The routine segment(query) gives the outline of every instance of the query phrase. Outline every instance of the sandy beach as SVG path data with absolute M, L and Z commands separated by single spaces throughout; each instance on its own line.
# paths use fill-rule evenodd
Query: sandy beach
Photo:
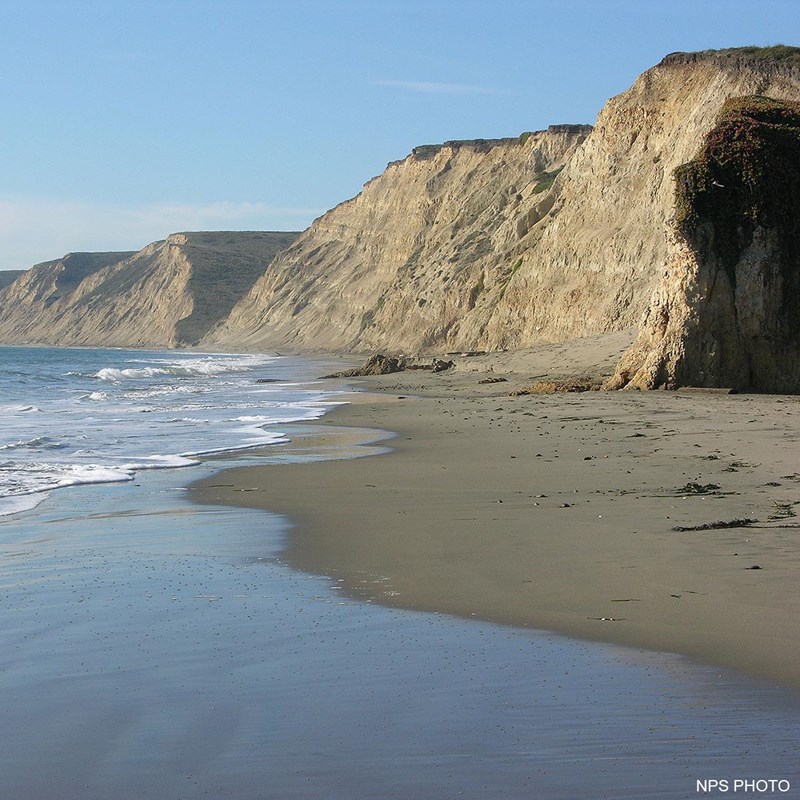
M 549 347 L 537 351 L 456 358 L 456 368 L 442 373 L 415 371 L 353 380 L 351 402 L 292 436 L 286 455 L 338 439 L 355 448 L 390 431 L 395 436 L 363 458 L 236 468 L 200 482 L 191 492 L 196 501 L 268 509 L 294 521 L 283 558 L 298 569 L 335 578 L 349 594 L 389 606 L 442 613 L 679 654 L 797 690 L 800 686 L 799 522 L 794 514 L 800 499 L 800 401 L 797 397 L 676 392 L 621 392 L 508 396 L 512 390 L 557 373 L 578 374 L 591 363 L 609 367 L 625 344 L 623 335 Z
M 233 394 L 240 402 L 253 385 L 265 412 L 277 414 L 277 399 L 339 405 L 323 419 L 293 414 L 266 424 L 266 442 L 182 469 L 144 469 L 131 480 L 54 490 L 32 509 L 0 518 L 0 796 L 18 800 L 234 797 L 240 800 L 439 799 L 606 797 L 630 800 L 695 796 L 707 777 L 770 777 L 791 783 L 796 797 L 800 700 L 792 672 L 795 644 L 791 545 L 794 497 L 792 424 L 798 408 L 795 399 L 653 394 L 507 396 L 506 391 L 562 361 L 578 374 L 585 347 L 552 347 L 539 352 L 460 358 L 452 373 L 409 372 L 356 382 L 313 381 L 331 362 L 283 360 L 266 364 Z M 744 528 L 675 532 L 671 527 L 739 516 L 764 520 Z M 717 664 L 736 666 L 768 681 L 752 680 Z M 675 490 L 702 481 L 707 494 Z M 637 645 L 638 649 L 584 640 L 593 638 Z M 507 382 L 479 383 L 503 371 Z

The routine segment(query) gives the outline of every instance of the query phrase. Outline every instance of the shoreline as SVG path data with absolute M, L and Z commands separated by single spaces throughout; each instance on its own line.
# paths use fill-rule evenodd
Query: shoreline
M 403 373 L 352 381 L 367 392 L 308 426 L 313 438 L 344 429 L 361 429 L 353 446 L 392 430 L 396 435 L 375 450 L 388 456 L 237 467 L 193 484 L 189 493 L 194 501 L 262 509 L 287 516 L 292 524 L 281 560 L 299 570 L 336 578 L 348 594 L 385 605 L 556 632 L 580 639 L 675 653 L 793 689 L 800 690 L 800 601 L 795 590 L 800 569 L 792 507 L 800 500 L 800 463 L 795 444 L 800 437 L 800 398 L 759 395 L 713 395 L 652 392 L 507 396 L 513 382 L 478 386 L 482 371 L 461 368 L 443 374 Z M 715 530 L 673 531 L 676 527 L 750 519 L 756 524 Z M 304 447 L 302 437 L 269 452 Z

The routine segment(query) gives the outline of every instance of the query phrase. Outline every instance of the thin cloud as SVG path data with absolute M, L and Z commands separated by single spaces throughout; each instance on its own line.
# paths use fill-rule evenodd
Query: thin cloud
M 436 82 L 422 81 L 381 80 L 373 82 L 374 85 L 398 88 L 420 93 L 437 94 L 453 94 L 458 95 L 481 94 L 493 95 L 510 94 L 510 91 L 472 85 Z

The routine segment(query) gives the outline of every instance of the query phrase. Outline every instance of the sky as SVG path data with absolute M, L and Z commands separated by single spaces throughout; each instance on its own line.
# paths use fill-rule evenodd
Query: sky
M 177 230 L 301 230 L 324 211 L 355 194 L 390 161 L 405 157 L 414 146 L 454 139 L 512 136 L 558 123 L 591 123 L 608 98 L 628 88 L 638 75 L 670 52 L 780 43 L 800 45 L 800 3 L 796 0 L 156 0 L 0 0 L 0 269 L 19 269 L 75 251 L 136 250 Z

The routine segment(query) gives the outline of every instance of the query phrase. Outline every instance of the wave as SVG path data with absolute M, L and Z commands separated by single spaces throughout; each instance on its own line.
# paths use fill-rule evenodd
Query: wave
M 185 368 L 177 367 L 171 369 L 150 367 L 138 368 L 104 368 L 95 373 L 93 377 L 106 381 L 118 383 L 125 379 L 142 379 L 165 375 L 182 376 L 187 376 L 193 374 Z
M 142 457 L 135 461 L 122 466 L 133 470 L 175 468 L 198 465 L 200 462 L 196 459 L 187 456 L 175 455 L 151 455 L 153 456 Z
M 267 446 L 289 443 L 291 440 L 283 434 L 279 433 L 270 433 L 263 437 L 254 438 L 250 441 L 242 441 L 232 446 L 221 446 L 205 450 L 193 452 L 192 455 L 199 457 L 214 456 L 229 454 L 243 453 L 263 448 Z
M 157 364 L 154 366 L 128 367 L 104 367 L 91 376 L 106 381 L 118 383 L 124 380 L 133 379 L 145 379 L 163 376 L 180 377 L 209 377 L 230 372 L 248 371 L 269 361 L 274 360 L 255 356 L 240 357 L 223 359 L 214 357 L 176 362 L 170 361 L 151 361 L 139 363 Z
M 10 496 L 0 496 L 0 517 L 16 514 L 31 510 L 35 508 L 49 496 L 48 491 L 34 494 Z
M 123 482 L 132 481 L 139 470 L 151 469 L 180 468 L 200 464 L 197 459 L 174 455 L 154 455 L 138 458 L 134 461 L 116 465 L 90 464 L 65 464 L 40 462 L 26 463 L 10 461 L 0 462 L 0 516 L 12 514 L 33 508 L 52 490 L 83 485 Z
M 127 465 L 111 466 L 96 464 L 69 464 L 38 462 L 29 463 L 10 461 L 0 462 L 0 483 L 4 484 L 3 496 L 20 496 L 80 484 L 113 482 L 131 480 L 135 471 Z
M 193 466 L 210 455 L 243 452 L 288 440 L 274 426 L 313 419 L 324 414 L 327 393 L 297 383 L 297 389 L 273 385 L 265 395 L 254 379 L 271 371 L 282 358 L 273 354 L 227 354 L 164 352 L 46 350 L 24 355 L 27 382 L 15 376 L 6 381 L 0 376 L 2 430 L 0 434 L 0 516 L 19 511 L 24 503 L 35 506 L 49 491 L 82 484 L 130 482 L 139 471 Z M 22 501 L 25 496 L 39 499 Z
M 59 449 L 64 447 L 63 443 L 46 436 L 33 438 L 29 440 L 20 440 L 16 442 L 0 445 L 0 451 L 4 450 L 25 449 Z
M 39 407 L 32 405 L 13 405 L 0 406 L 0 412 L 13 414 L 18 413 L 41 412 Z

